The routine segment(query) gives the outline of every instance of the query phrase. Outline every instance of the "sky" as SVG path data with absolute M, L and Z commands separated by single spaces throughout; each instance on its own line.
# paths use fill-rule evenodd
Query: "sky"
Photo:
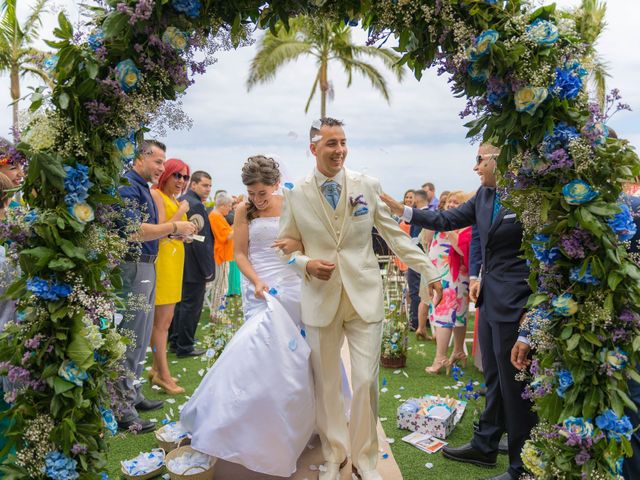
M 182 99 L 184 112 L 193 119 L 191 130 L 170 131 L 165 138 L 157 138 L 167 143 L 167 156 L 184 159 L 193 170 L 207 170 L 213 177 L 214 189 L 225 189 L 235 194 L 244 192 L 240 179 L 240 168 L 248 156 L 259 154 L 275 155 L 294 179 L 302 177 L 313 169 L 314 160 L 308 149 L 308 131 L 311 124 L 319 115 L 319 97 L 315 98 L 307 115 L 303 112 L 316 72 L 312 59 L 302 59 L 281 69 L 272 83 L 257 86 L 248 93 L 245 84 L 250 63 L 257 49 L 255 45 L 218 54 L 217 62 L 189 88 Z M 387 192 L 399 198 L 407 188 L 417 188 L 427 181 L 434 183 L 438 192 L 445 190 L 476 190 L 479 181 L 472 170 L 477 145 L 469 144 L 463 124 L 471 119 L 461 120 L 458 115 L 466 101 L 452 97 L 445 77 L 438 77 L 435 71 L 426 71 L 419 82 L 407 71 L 403 82 L 399 83 L 386 72 L 391 98 L 389 105 L 363 77 L 355 76 L 351 87 L 347 88 L 346 76 L 336 67 L 330 67 L 329 74 L 335 88 L 335 99 L 327 107 L 327 114 L 344 121 L 349 147 L 346 167 L 379 178 Z M 637 20 L 640 16 L 640 2 L 625 0 L 608 0 L 607 27 L 599 40 L 598 51 L 609 64 L 609 88 L 620 88 L 624 102 L 631 105 L 633 112 L 619 112 L 608 124 L 635 146 L 640 145 L 640 52 L 637 46 Z M 11 115 L 8 75 L 0 75 L 0 135 L 8 137 Z M 73 24 L 80 19 L 77 3 L 70 0 L 57 0 L 55 9 L 64 8 Z M 49 38 L 56 22 L 53 14 L 43 18 L 42 38 Z M 19 15 L 25 15 L 34 0 L 20 0 Z M 559 7 L 580 5 L 580 0 L 558 0 Z M 364 43 L 367 35 L 358 29 L 353 37 Z M 34 82 L 28 79 L 23 82 L 23 94 Z M 23 101 L 20 108 L 28 108 L 28 101 Z M 257 31 L 253 38 L 259 38 L 262 33 Z

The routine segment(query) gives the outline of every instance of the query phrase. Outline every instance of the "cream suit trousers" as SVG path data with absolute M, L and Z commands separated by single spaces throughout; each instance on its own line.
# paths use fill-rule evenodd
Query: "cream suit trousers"
M 317 427 L 322 445 L 324 457 L 327 462 L 340 464 L 346 457 L 350 448 L 353 465 L 360 471 L 375 470 L 378 456 L 377 418 L 378 410 L 378 385 L 379 363 L 382 322 L 368 323 L 363 321 L 356 312 L 343 288 L 339 306 L 334 321 L 324 327 L 316 327 L 306 326 L 307 341 L 311 348 L 311 358 L 315 378 Z M 351 414 L 348 427 L 344 408 L 340 364 L 340 351 L 345 336 L 349 346 L 353 395 L 351 403 Z

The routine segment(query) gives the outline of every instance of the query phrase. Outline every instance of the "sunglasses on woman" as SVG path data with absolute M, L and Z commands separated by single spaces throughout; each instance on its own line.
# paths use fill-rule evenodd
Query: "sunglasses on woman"
M 178 172 L 175 172 L 171 175 L 177 180 L 183 179 L 185 182 L 190 180 L 190 175 L 186 174 L 184 174 L 184 175 Z

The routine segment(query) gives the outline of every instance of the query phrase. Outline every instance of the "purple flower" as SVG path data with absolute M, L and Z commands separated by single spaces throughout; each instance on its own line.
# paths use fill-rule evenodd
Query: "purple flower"
M 585 258 L 587 249 L 589 251 L 595 251 L 597 247 L 595 240 L 589 232 L 581 229 L 574 229 L 562 235 L 560 239 L 560 246 L 567 257 L 574 259 L 580 259 Z
M 575 457 L 575 461 L 577 465 L 584 465 L 590 458 L 590 454 L 585 450 L 581 450 Z

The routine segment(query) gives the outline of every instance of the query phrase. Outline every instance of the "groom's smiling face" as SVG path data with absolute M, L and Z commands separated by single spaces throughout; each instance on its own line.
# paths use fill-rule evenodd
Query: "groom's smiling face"
M 348 151 L 346 137 L 343 128 L 339 126 L 325 126 L 321 127 L 318 135 L 322 137 L 309 145 L 312 153 L 316 158 L 316 167 L 322 174 L 330 178 L 335 177 L 343 167 Z

